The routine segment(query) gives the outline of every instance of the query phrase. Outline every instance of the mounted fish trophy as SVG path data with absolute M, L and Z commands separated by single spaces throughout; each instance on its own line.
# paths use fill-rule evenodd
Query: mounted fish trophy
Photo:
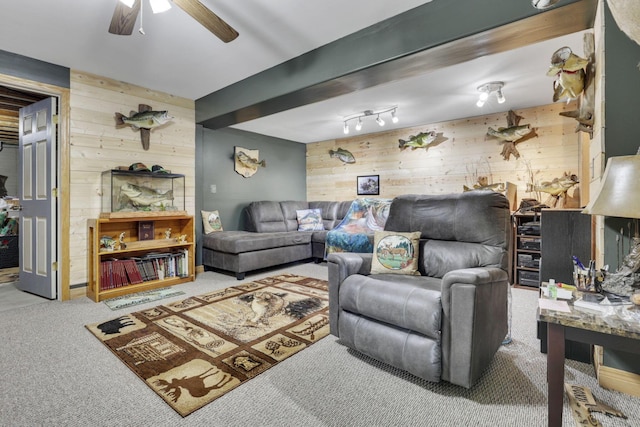
M 398 146 L 401 151 L 405 150 L 406 148 L 410 147 L 412 151 L 420 148 L 424 148 L 426 152 L 429 148 L 434 147 L 447 140 L 449 138 L 443 137 L 443 133 L 437 133 L 434 131 L 428 131 L 426 132 L 420 132 L 416 135 L 410 135 L 407 140 L 401 139 L 398 140 L 399 142 Z
M 356 162 L 355 158 L 351 152 L 345 149 L 339 147 L 337 150 L 329 150 L 329 156 L 332 158 L 336 158 L 343 162 L 344 163 L 348 163 L 348 164 Z
M 518 124 L 523 117 L 510 110 L 507 116 L 508 128 L 503 128 L 501 127 L 496 130 L 491 127 L 488 128 L 487 135 L 499 138 L 504 142 L 504 145 L 501 154 L 505 160 L 509 161 L 511 153 L 518 159 L 520 154 L 516 147 L 516 144 L 530 138 L 538 136 L 534 128 L 531 128 L 529 124 L 523 125 Z
M 234 156 L 235 172 L 236 172 L 246 178 L 250 177 L 256 173 L 259 166 L 266 167 L 266 160 L 259 161 L 259 150 L 252 150 L 236 146 Z
M 594 108 L 595 88 L 594 82 L 595 72 L 595 45 L 593 33 L 584 34 L 584 50 L 587 58 L 582 58 L 574 54 L 569 47 L 560 48 L 552 55 L 550 68 L 546 75 L 555 76 L 553 102 L 565 99 L 569 102 L 578 99 L 579 109 L 560 113 L 561 116 L 573 118 L 579 122 L 575 132 L 582 131 L 593 137 Z
M 140 133 L 142 146 L 144 150 L 148 150 L 150 145 L 150 131 L 165 124 L 173 119 L 173 117 L 169 116 L 167 111 L 153 111 L 150 106 L 143 104 L 139 104 L 139 112 L 131 111 L 128 117 L 118 112 L 115 113 L 116 127 L 131 126 L 134 131 L 140 130 Z
M 562 198 L 562 204 L 559 208 L 565 208 L 574 207 L 569 205 L 567 192 L 570 188 L 579 183 L 577 175 L 565 172 L 562 177 L 553 179 L 552 181 L 545 181 L 537 184 L 527 183 L 526 192 L 543 192 L 549 194 L 548 200 L 544 202 L 545 204 L 555 208 L 560 198 Z

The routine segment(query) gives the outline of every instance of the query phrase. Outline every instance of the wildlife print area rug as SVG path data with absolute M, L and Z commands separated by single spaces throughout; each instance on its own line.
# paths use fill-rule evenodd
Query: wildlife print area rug
M 124 363 L 173 408 L 184 417 L 329 334 L 328 305 L 328 286 L 327 281 L 289 274 L 283 274 L 227 288 L 125 315 L 103 322 L 85 326 Z

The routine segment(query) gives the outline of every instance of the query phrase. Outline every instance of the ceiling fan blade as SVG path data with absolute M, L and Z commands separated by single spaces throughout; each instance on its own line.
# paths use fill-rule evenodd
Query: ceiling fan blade
M 108 31 L 113 34 L 120 35 L 131 35 L 133 31 L 141 5 L 140 0 L 135 0 L 134 5 L 130 8 L 118 0 L 115 1 L 117 2 Z
M 235 39 L 239 35 L 237 31 L 230 26 L 214 13 L 197 0 L 173 0 L 174 3 L 202 25 L 224 42 L 227 43 Z

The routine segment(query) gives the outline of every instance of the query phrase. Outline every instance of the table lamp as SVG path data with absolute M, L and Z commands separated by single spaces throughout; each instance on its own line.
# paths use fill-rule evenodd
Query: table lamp
M 634 219 L 634 235 L 629 254 L 625 256 L 623 262 L 615 272 L 607 274 L 602 285 L 602 290 L 624 296 L 629 296 L 640 290 L 640 239 L 638 219 L 640 218 L 640 154 L 635 155 L 614 157 L 608 159 L 605 171 L 601 181 L 602 185 L 598 194 L 581 213 Z

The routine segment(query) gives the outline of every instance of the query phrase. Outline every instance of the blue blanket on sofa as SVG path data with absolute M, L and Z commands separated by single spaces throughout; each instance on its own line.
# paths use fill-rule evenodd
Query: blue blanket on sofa
M 389 213 L 391 199 L 362 198 L 353 201 L 348 212 L 338 226 L 327 233 L 325 248 L 326 254 L 337 252 L 373 253 L 373 241 L 374 231 L 383 230 Z

